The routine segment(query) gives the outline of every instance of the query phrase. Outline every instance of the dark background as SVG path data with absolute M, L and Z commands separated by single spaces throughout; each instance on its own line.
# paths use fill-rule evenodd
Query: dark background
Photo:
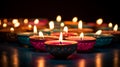
M 55 19 L 57 15 L 61 15 L 62 16 L 62 20 L 70 20 L 75 16 L 76 16 L 80 19 L 78 20 L 82 19 L 84 21 L 96 21 L 96 19 L 101 18 L 103 18 L 105 22 L 119 23 L 120 22 L 119 17 L 120 19 L 120 13 L 119 6 L 120 6 L 119 2 L 114 0 L 115 1 L 109 0 L 107 1 L 103 0 L 38 0 L 40 1 L 32 0 L 23 0 L 25 1 L 21 0 L 1 0 L 0 5 L 0 18 L 48 18 L 50 20 L 55 20 Z

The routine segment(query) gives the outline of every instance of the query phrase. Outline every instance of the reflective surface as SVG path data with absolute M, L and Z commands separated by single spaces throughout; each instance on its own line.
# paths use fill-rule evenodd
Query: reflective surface
M 113 43 L 111 46 L 102 48 L 94 48 L 94 50 L 90 52 L 84 53 L 77 53 L 77 52 L 73 54 L 70 58 L 66 59 L 54 59 L 49 53 L 45 52 L 36 51 L 35 49 L 31 47 L 27 48 L 28 47 L 20 46 L 19 44 L 7 43 L 0 43 L 0 67 L 120 67 L 120 47 L 118 43 L 118 45 L 116 44 L 113 45 Z

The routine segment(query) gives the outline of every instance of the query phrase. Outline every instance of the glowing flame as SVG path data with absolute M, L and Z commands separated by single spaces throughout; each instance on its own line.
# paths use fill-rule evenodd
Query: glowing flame
M 63 38 L 63 36 L 62 32 L 60 32 L 59 41 L 62 42 Z
M 34 22 L 34 24 L 38 24 L 39 23 L 39 19 L 35 19 Z
M 103 23 L 103 19 L 101 18 L 100 18 L 96 21 L 97 25 L 101 25 Z
M 11 32 L 14 32 L 14 28 L 12 26 L 10 29 Z
M 29 23 L 28 28 L 32 28 L 32 24 L 31 26 Z
M 113 26 L 111 22 L 108 24 L 109 29 L 110 28 L 114 27 Z
M 54 22 L 52 21 L 49 22 L 49 27 L 51 30 L 54 29 Z
M 12 22 L 14 24 L 18 23 L 18 19 L 13 19 Z
M 99 30 L 94 34 L 99 35 L 102 33 L 102 30 Z
M 24 24 L 28 24 L 28 19 L 24 19 Z
M 45 58 L 43 57 L 39 57 L 37 60 L 37 67 L 45 67 Z
M 20 25 L 20 23 L 18 22 L 14 24 L 14 27 L 19 27 Z
M 64 27 L 64 23 L 61 23 L 60 26 L 63 27 Z
M 66 25 L 63 30 L 63 31 L 67 33 L 68 31 L 68 27 Z
M 62 19 L 60 15 L 59 14 L 56 18 L 57 23 L 58 22 L 61 22 L 61 18 Z
M 0 21 L 0 26 L 1 24 L 1 19 Z
M 77 22 L 78 20 L 78 18 L 77 17 L 73 17 L 72 22 Z
M 37 29 L 36 25 L 34 25 L 33 30 L 34 34 L 37 34 Z
M 6 23 L 9 21 L 7 19 L 3 19 L 3 22 Z
M 81 19 L 78 23 L 78 29 L 82 29 L 82 21 Z
M 116 23 L 113 29 L 113 31 L 117 31 L 118 29 L 118 25 Z
M 4 28 L 8 26 L 7 25 L 5 22 L 3 25 Z
M 83 31 L 80 35 L 80 37 L 83 41 L 84 35 Z
M 44 38 L 44 36 L 42 32 L 40 30 L 39 32 L 39 36 L 43 38 Z

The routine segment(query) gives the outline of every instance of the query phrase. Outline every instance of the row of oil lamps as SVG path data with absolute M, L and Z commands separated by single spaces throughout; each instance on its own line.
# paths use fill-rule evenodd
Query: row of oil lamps
M 61 16 L 57 16 L 57 20 L 55 21 L 49 21 L 46 19 L 35 19 L 34 21 L 30 21 L 29 23 L 28 19 L 24 19 L 23 23 L 18 21 L 17 19 L 13 19 L 12 22 L 7 22 L 7 20 L 6 19 L 0 22 L 0 33 L 1 43 L 4 39 L 4 41 L 14 42 L 18 42 L 21 44 L 25 44 L 28 46 L 34 47 L 36 49 L 42 51 L 48 52 L 55 57 L 60 58 L 65 58 L 69 56 L 75 52 L 75 51 L 80 52 L 85 52 L 90 51 L 95 47 L 101 47 L 110 45 L 112 42 L 115 43 L 119 42 L 120 36 L 120 32 L 116 30 L 118 30 L 118 26 L 117 24 L 113 27 L 112 23 L 109 23 L 108 26 L 110 27 L 107 27 L 107 24 L 103 23 L 103 21 L 101 18 L 96 21 L 96 23 L 89 23 L 83 24 L 82 20 L 81 19 L 78 23 L 77 21 L 77 17 L 74 17 L 72 21 L 61 21 Z M 48 22 L 50 23 L 47 23 Z M 8 25 L 10 26 L 7 26 Z

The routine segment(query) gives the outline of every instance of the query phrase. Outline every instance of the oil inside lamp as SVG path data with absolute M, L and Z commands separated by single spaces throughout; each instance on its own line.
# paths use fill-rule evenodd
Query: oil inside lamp
M 101 18 L 100 18 L 96 21 L 97 25 L 101 25 L 103 23 L 103 19 Z
M 35 19 L 34 22 L 34 24 L 38 24 L 39 23 L 39 19 Z
M 75 23 L 79 20 L 78 19 L 77 17 L 73 17 L 72 22 Z
M 57 23 L 58 22 L 61 22 L 61 18 L 62 19 L 60 15 L 59 14 L 56 18 Z
M 82 29 L 82 21 L 81 19 L 78 23 L 78 29 Z
M 4 28 L 8 26 L 7 25 L 6 23 L 3 23 L 3 26 Z
M 24 19 L 24 24 L 28 24 L 28 19 Z

